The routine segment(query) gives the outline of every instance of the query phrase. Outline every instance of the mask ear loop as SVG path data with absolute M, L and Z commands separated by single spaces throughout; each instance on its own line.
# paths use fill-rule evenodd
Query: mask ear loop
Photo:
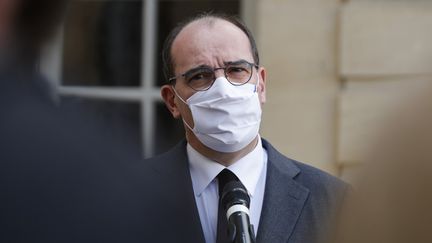
M 189 106 L 185 100 L 179 95 L 173 85 L 172 87 L 176 96 L 185 104 L 189 107 Z M 189 124 L 185 121 L 183 117 L 182 118 L 183 123 L 187 126 L 185 127 L 188 127 L 193 133 L 194 131 Z M 193 114 L 192 115 L 193 117 Z
M 260 80 L 258 72 L 257 73 L 257 83 L 255 84 L 254 93 L 258 92 L 257 91 L 257 87 L 259 84 Z
M 184 104 L 188 105 L 186 101 L 182 98 L 181 97 L 177 92 L 174 86 L 172 86 L 172 90 L 173 89 L 175 94 Z

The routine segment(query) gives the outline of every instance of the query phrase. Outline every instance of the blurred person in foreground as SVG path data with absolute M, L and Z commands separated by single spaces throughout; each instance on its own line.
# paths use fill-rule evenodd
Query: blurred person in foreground
M 90 114 L 86 114 L 79 106 L 65 110 L 55 105 L 51 98 L 49 89 L 38 69 L 38 61 L 41 48 L 59 23 L 66 5 L 66 0 L 0 0 L 0 242 L 103 242 L 112 241 L 121 242 L 135 236 L 130 232 L 136 229 L 126 224 L 122 224 L 125 220 L 118 217 L 136 216 L 137 211 L 129 211 L 129 204 L 135 201 L 133 197 L 139 194 L 129 186 L 122 172 L 125 164 L 140 161 L 140 155 L 135 151 L 136 144 L 120 144 L 105 132 L 111 127 L 104 127 L 97 123 Z M 139 190 L 145 191 L 145 183 Z M 140 206 L 146 209 L 144 200 Z M 142 176 L 147 177 L 143 171 Z
M 391 111 L 387 112 L 386 123 L 377 141 L 373 141 L 374 148 L 367 156 L 367 162 L 357 176 L 353 184 L 354 192 L 348 199 L 343 211 L 341 219 L 334 242 L 339 243 L 404 243 L 408 242 L 423 243 L 432 242 L 432 148 L 432 116 L 431 103 L 432 84 L 423 83 L 405 91 L 400 103 Z
M 174 118 L 183 120 L 185 131 L 185 139 L 168 152 L 144 162 L 134 171 L 144 171 L 150 165 L 160 175 L 153 184 L 162 186 L 166 192 L 166 202 L 172 203 L 166 208 L 156 210 L 173 212 L 166 220 L 164 238 L 171 233 L 177 242 L 229 243 L 227 232 L 226 218 L 222 210 L 219 198 L 221 180 L 229 177 L 234 181 L 239 181 L 250 197 L 250 219 L 259 243 L 282 243 L 317 242 L 326 232 L 328 224 L 335 215 L 346 190 L 346 184 L 336 178 L 317 169 L 288 158 L 281 154 L 259 135 L 262 105 L 266 102 L 266 72 L 264 67 L 260 66 L 257 47 L 254 39 L 247 27 L 236 18 L 212 13 L 199 15 L 177 26 L 169 35 L 165 43 L 163 53 L 164 66 L 167 82 L 161 89 L 161 95 L 168 109 Z M 187 228 L 182 226 L 188 224 Z

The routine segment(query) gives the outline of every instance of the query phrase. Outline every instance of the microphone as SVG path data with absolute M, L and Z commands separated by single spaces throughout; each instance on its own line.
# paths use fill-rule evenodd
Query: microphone
M 256 241 L 254 233 L 253 225 L 250 224 L 249 216 L 249 212 L 250 198 L 248 194 L 246 189 L 240 181 L 232 181 L 227 183 L 223 189 L 221 200 L 224 210 L 225 210 L 228 222 L 228 232 L 231 243 L 255 243 Z

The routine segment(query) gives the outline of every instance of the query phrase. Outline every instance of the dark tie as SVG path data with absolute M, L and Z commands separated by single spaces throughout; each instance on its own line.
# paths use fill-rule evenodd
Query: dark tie
M 218 174 L 217 179 L 218 177 L 219 191 L 219 200 L 218 215 L 217 234 L 217 238 L 216 243 L 229 243 L 233 242 L 229 239 L 228 232 L 228 225 L 225 211 L 221 202 L 221 197 L 223 190 L 223 189 L 227 183 L 234 181 L 239 181 L 239 180 L 236 175 L 229 170 L 228 169 L 224 169 Z

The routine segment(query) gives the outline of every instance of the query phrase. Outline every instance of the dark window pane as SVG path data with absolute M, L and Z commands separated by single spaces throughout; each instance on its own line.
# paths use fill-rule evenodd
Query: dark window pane
M 64 37 L 63 74 L 63 84 L 68 85 L 107 86 L 140 86 L 141 48 L 142 1 L 118 1 L 72 1 L 68 13 L 66 20 Z
M 163 43 L 171 30 L 179 23 L 191 17 L 203 12 L 223 13 L 238 16 L 240 12 L 240 0 L 165 0 L 160 0 L 159 12 L 158 47 L 158 51 L 159 55 L 157 57 L 158 64 L 157 77 L 157 85 L 161 86 L 165 84 L 166 80 L 163 74 L 162 67 L 161 52 Z
M 185 137 L 184 132 L 183 124 L 181 119 L 174 119 L 169 111 L 163 103 L 157 103 L 156 120 L 156 135 L 155 154 L 159 154 L 168 150 L 176 144 L 183 138 Z
M 140 113 L 141 111 L 139 103 L 129 102 L 122 102 L 99 100 L 84 98 L 62 98 L 62 106 L 66 109 L 71 109 L 75 110 L 79 109 L 82 113 L 82 118 L 89 119 L 96 125 L 100 127 L 107 136 L 117 140 L 118 143 L 126 146 L 133 152 L 142 154 L 141 150 L 142 148 L 141 117 Z

